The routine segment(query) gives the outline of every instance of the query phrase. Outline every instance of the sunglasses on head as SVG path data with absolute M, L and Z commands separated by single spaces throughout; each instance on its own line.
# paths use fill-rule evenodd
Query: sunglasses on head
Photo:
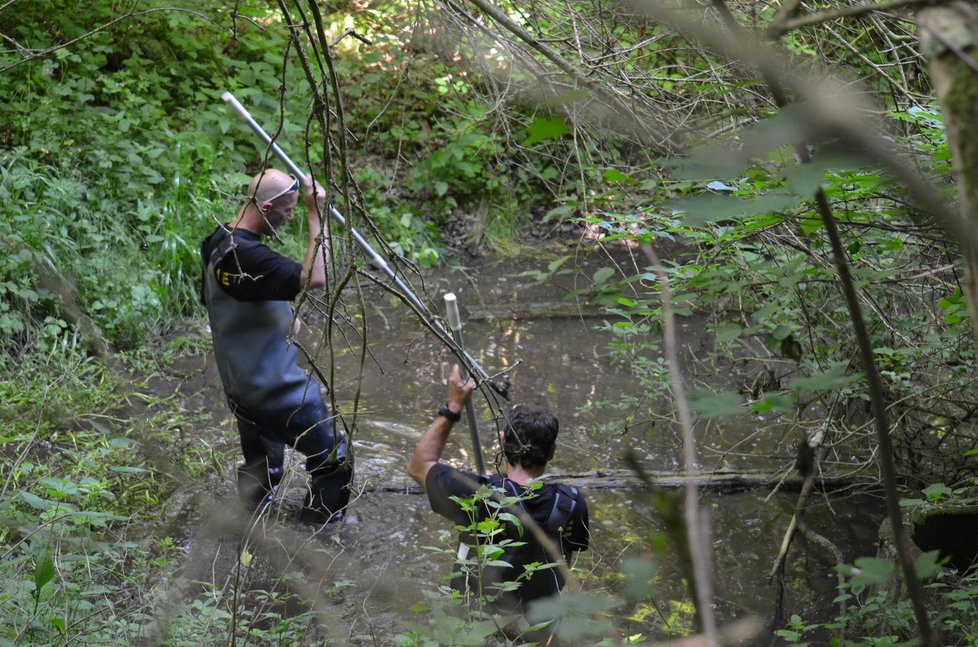
M 262 201 L 270 203 L 284 196 L 298 191 L 300 186 L 300 181 L 295 176 L 290 174 L 290 176 L 293 180 L 293 183 L 288 187 L 282 191 Z

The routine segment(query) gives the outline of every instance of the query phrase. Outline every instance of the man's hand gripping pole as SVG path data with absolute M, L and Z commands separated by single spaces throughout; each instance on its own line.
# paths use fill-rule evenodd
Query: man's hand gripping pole
M 476 466 L 477 473 L 481 475 L 486 473 L 484 461 L 473 400 L 471 397 L 465 402 L 470 434 L 473 446 L 473 455 Z M 455 293 L 447 293 L 444 297 L 447 314 L 447 319 L 454 339 L 460 351 L 465 352 L 461 330 L 462 326 L 457 299 Z M 462 380 L 463 384 L 467 378 L 463 374 Z
M 419 315 L 425 312 L 424 306 L 414 293 L 393 270 L 384 258 L 377 253 L 355 228 L 348 227 L 344 216 L 331 205 L 327 205 L 327 211 L 331 218 L 343 228 L 348 230 L 357 245 L 374 265 L 390 278 L 403 298 L 407 300 L 416 310 Z M 306 175 L 285 153 L 252 117 L 230 92 L 224 92 L 221 97 L 228 105 L 270 149 L 296 178 L 305 179 Z M 484 369 L 461 347 L 461 343 L 456 340 L 468 364 L 477 375 L 505 398 L 506 394 L 492 383 Z M 449 333 L 436 319 L 430 322 L 439 332 L 447 337 Z M 456 306 L 455 314 L 457 318 L 458 311 Z M 478 455 L 481 462 L 481 449 Z

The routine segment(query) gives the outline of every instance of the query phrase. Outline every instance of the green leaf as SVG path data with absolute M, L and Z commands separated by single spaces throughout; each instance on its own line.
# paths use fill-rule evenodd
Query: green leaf
M 527 129 L 529 136 L 523 143 L 525 147 L 541 141 L 558 138 L 569 132 L 570 128 L 562 117 L 557 116 L 552 118 L 537 118 L 529 125 Z
M 543 222 L 548 222 L 554 219 L 559 219 L 567 215 L 574 213 L 575 207 L 568 205 L 562 205 L 547 212 L 543 218 Z
M 698 196 L 693 198 L 667 201 L 664 206 L 681 216 L 686 225 L 699 225 L 718 220 L 727 220 L 782 211 L 800 203 L 801 199 L 795 194 L 781 190 L 773 190 L 758 198 L 748 201 L 737 197 L 711 194 Z
M 614 182 L 633 183 L 637 181 L 636 179 L 613 168 L 609 168 L 604 171 L 603 178 L 605 182 Z
M 739 337 L 743 331 L 742 327 L 733 323 L 722 323 L 716 326 L 715 334 L 717 343 L 725 343 L 733 340 Z
M 782 109 L 772 116 L 753 124 L 741 133 L 741 139 L 744 143 L 741 153 L 748 159 L 763 157 L 768 153 L 786 146 L 794 146 L 796 142 L 805 141 L 810 138 L 808 120 L 804 117 L 798 117 L 798 106 L 789 105 Z
M 29 492 L 22 491 L 17 494 L 17 497 L 32 507 L 41 511 L 45 511 L 58 504 L 42 498 Z
M 866 161 L 854 155 L 844 152 L 820 151 L 811 162 L 788 167 L 783 173 L 787 181 L 788 186 L 798 195 L 806 197 L 812 196 L 826 181 L 826 174 L 831 171 L 855 170 L 865 165 Z
M 571 258 L 569 255 L 565 255 L 549 263 L 548 268 L 548 272 L 553 272 L 558 269 Z
M 45 553 L 36 564 L 33 578 L 35 587 L 35 593 L 39 593 L 54 577 L 54 562 L 51 553 Z
M 150 470 L 143 468 L 131 466 L 124 466 L 110 465 L 109 470 L 116 473 L 125 474 L 135 474 L 148 473 Z
M 777 393 L 766 393 L 759 399 L 751 404 L 751 410 L 755 413 L 760 414 L 774 412 L 790 412 L 794 407 L 794 403 L 792 399 L 784 395 Z
M 511 513 L 501 512 L 498 516 L 499 521 L 504 522 L 508 522 L 514 525 L 518 531 L 518 535 L 522 537 L 523 533 L 523 527 L 522 523 L 519 518 L 515 515 Z
M 776 329 L 770 335 L 776 340 L 780 341 L 788 337 L 792 333 L 791 328 L 785 325 L 778 325 Z
M 594 283 L 599 285 L 604 283 L 614 274 L 615 270 L 610 267 L 602 267 L 595 272 L 593 276 Z
M 947 497 L 953 494 L 953 490 L 941 482 L 937 484 L 933 484 L 926 488 L 922 491 L 927 497 L 928 500 L 932 502 L 938 501 Z
M 932 577 L 940 571 L 941 567 L 941 560 L 939 558 L 940 550 L 933 550 L 922 554 L 914 560 L 914 568 L 918 579 L 924 579 Z
M 688 159 L 664 160 L 660 163 L 664 168 L 675 167 L 671 175 L 673 179 L 698 181 L 707 182 L 722 177 L 731 177 L 741 175 L 746 167 L 748 161 L 740 152 L 727 149 L 710 147 L 696 150 Z
M 853 566 L 843 564 L 839 568 L 843 574 L 850 577 L 850 582 L 854 588 L 860 590 L 866 587 L 885 583 L 893 573 L 895 566 L 891 561 L 865 557 L 856 558 Z
M 822 373 L 818 373 L 808 377 L 794 379 L 790 382 L 789 387 L 792 391 L 799 391 L 803 390 L 812 391 L 829 391 L 836 390 L 860 381 L 862 377 L 858 375 L 845 375 L 841 373 L 841 368 Z
M 690 395 L 690 406 L 692 410 L 707 418 L 729 417 L 745 413 L 741 396 L 732 392 L 722 392 L 716 393 L 706 390 L 695 390 Z

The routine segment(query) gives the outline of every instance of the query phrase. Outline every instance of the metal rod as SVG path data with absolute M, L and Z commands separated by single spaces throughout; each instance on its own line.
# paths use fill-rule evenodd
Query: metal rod
M 470 397 L 466 403 L 466 408 L 470 434 L 474 451 L 474 457 L 477 473 L 481 475 L 486 473 L 477 420 L 473 401 Z M 462 326 L 457 299 L 455 293 L 446 293 L 444 297 L 449 325 L 454 339 L 459 348 L 464 351 L 464 344 L 462 336 Z M 467 379 L 468 375 L 462 375 L 463 382 Z
M 420 300 L 387 263 L 353 227 L 348 227 L 344 217 L 331 203 L 327 208 L 328 214 L 343 228 L 349 231 L 353 239 L 370 261 L 392 280 L 398 291 L 420 314 L 426 311 Z M 295 164 L 254 119 L 243 105 L 229 92 L 224 92 L 221 97 L 228 105 L 270 149 L 296 177 L 305 179 L 306 175 L 299 166 Z M 488 373 L 459 345 L 462 354 L 476 374 L 492 386 Z M 438 320 L 429 322 L 441 333 L 447 337 L 448 333 Z

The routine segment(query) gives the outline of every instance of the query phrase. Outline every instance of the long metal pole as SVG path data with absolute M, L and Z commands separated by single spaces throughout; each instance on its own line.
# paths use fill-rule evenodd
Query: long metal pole
M 420 300 L 387 263 L 353 227 L 348 227 L 344 216 L 333 205 L 328 205 L 327 212 L 342 228 L 349 230 L 354 241 L 376 267 L 380 268 L 394 283 L 400 294 L 413 305 L 420 314 L 426 311 Z M 221 97 L 231 108 L 271 150 L 296 177 L 305 179 L 306 175 L 299 166 L 295 164 L 254 119 L 236 98 L 229 92 L 224 92 Z M 463 355 L 480 378 L 492 385 L 485 370 L 462 348 Z M 448 331 L 435 319 L 431 324 L 447 337 Z
M 473 401 L 470 397 L 466 404 L 466 409 L 470 433 L 474 451 L 474 457 L 477 473 L 481 475 L 486 473 L 477 420 Z M 462 335 L 462 326 L 457 299 L 455 293 L 446 293 L 444 297 L 447 314 L 447 319 L 454 339 L 459 348 L 464 352 L 464 345 Z M 463 375 L 463 381 L 467 377 Z

